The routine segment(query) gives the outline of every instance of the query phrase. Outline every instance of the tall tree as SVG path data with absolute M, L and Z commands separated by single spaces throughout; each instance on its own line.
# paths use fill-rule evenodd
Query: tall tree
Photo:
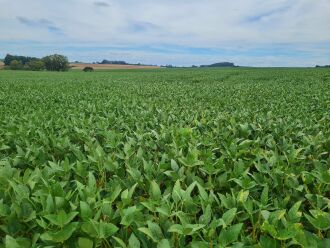
M 45 65 L 46 70 L 53 71 L 67 71 L 69 68 L 69 63 L 67 57 L 57 54 L 53 54 L 55 55 L 50 55 L 45 57 L 42 59 Z

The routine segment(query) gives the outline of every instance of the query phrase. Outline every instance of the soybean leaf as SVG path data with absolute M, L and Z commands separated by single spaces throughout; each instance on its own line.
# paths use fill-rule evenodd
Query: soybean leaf
M 240 223 L 221 230 L 219 237 L 219 242 L 221 246 L 225 247 L 230 244 L 231 244 L 237 240 L 244 224 Z

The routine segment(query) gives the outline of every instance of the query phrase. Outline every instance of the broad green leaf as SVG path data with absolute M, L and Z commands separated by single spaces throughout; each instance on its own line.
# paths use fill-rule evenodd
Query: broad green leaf
M 261 248 L 281 248 L 281 245 L 279 241 L 270 237 L 263 235 L 260 238 L 260 243 L 259 243 Z
M 224 227 L 225 227 L 231 224 L 231 223 L 235 217 L 237 212 L 237 208 L 233 208 L 229 210 L 224 213 L 221 219 L 223 220 Z
M 203 224 L 207 225 L 211 220 L 211 216 L 212 214 L 211 210 L 211 206 L 212 205 L 208 204 L 203 214 L 200 218 L 199 222 L 201 223 L 199 224 Z
M 317 229 L 326 231 L 326 230 L 330 229 L 330 214 L 322 211 L 320 210 L 310 210 L 311 213 L 313 217 L 307 214 L 304 214 L 304 215 L 311 224 Z
M 118 196 L 119 196 L 122 189 L 120 185 L 118 183 L 113 189 L 109 198 L 107 198 L 110 202 L 111 203 L 115 201 Z
M 277 236 L 277 232 L 276 227 L 272 225 L 266 220 L 263 224 L 262 223 L 261 230 L 262 230 L 267 233 L 271 235 L 271 236 L 275 238 Z
M 180 182 L 181 181 L 177 180 L 174 185 L 172 192 L 172 197 L 175 203 L 176 201 L 176 203 L 179 202 L 182 198 L 181 193 L 181 189 Z
M 127 248 L 127 247 L 124 241 L 121 239 L 117 237 L 111 237 L 123 248 Z
M 263 206 L 266 206 L 268 202 L 268 195 L 269 189 L 268 185 L 266 185 L 263 190 L 261 194 L 261 202 Z
M 111 223 L 101 222 L 99 222 L 99 237 L 102 239 L 110 237 L 112 235 L 118 231 L 119 229 L 118 227 Z
M 294 238 L 295 242 L 303 247 L 314 248 L 318 248 L 318 240 L 317 236 L 307 231 L 302 231 L 302 230 L 298 232 Z
M 128 241 L 129 241 L 128 247 L 131 248 L 140 248 L 140 242 L 134 234 L 135 233 L 132 233 Z
M 297 202 L 292 206 L 288 212 L 288 214 L 290 221 L 294 222 L 298 222 L 299 221 L 301 216 L 302 216 L 302 212 L 299 211 L 299 209 L 301 205 L 302 201 L 299 201 Z
M 233 243 L 233 242 L 237 241 L 238 237 L 241 232 L 243 225 L 244 224 L 240 223 L 221 230 L 219 237 L 219 241 L 220 245 L 224 247 L 228 245 Z
M 168 239 L 163 239 L 158 243 L 157 248 L 171 248 L 170 241 L 169 243 Z
M 101 222 L 97 222 L 93 220 L 88 221 L 90 222 L 85 222 L 81 227 L 82 231 L 89 235 L 89 236 L 94 238 L 105 239 L 109 237 L 118 231 L 119 229 L 118 227 L 111 223 Z
M 249 195 L 249 190 L 243 191 L 245 190 L 241 190 L 238 194 L 237 199 L 238 202 L 240 202 L 244 203 L 247 199 Z
M 89 204 L 85 203 L 87 202 L 80 201 L 80 208 L 81 218 L 85 221 L 87 221 L 93 217 L 93 212 L 89 205 Z
M 128 226 L 136 220 L 136 216 L 137 216 L 139 210 L 135 207 L 137 206 L 133 206 L 126 209 L 122 210 L 122 218 L 120 223 L 123 225 Z
M 67 224 L 72 221 L 74 217 L 79 213 L 77 212 L 72 212 L 68 213 L 68 214 L 63 211 L 65 210 L 60 210 L 58 214 L 52 214 L 43 216 L 50 221 L 53 225 L 56 225 L 60 227 L 64 227 Z
M 161 207 L 157 207 L 156 210 L 157 212 L 167 217 L 171 216 L 170 215 L 170 211 L 171 211 L 169 207 L 166 205 L 162 205 Z
M 163 234 L 161 229 L 158 225 L 158 224 L 148 221 L 148 228 L 142 227 L 138 229 L 140 231 L 147 235 L 147 236 L 155 242 L 157 242 L 163 238 Z
M 78 247 L 81 248 L 93 248 L 94 246 L 93 241 L 87 238 L 80 237 L 78 240 Z
M 148 221 L 147 224 L 148 222 L 148 228 L 151 232 L 153 237 L 155 238 L 153 239 L 159 240 L 163 238 L 163 234 L 161 229 L 159 225 L 156 223 Z
M 153 180 L 152 182 L 151 180 L 150 186 L 150 190 L 152 198 L 157 200 L 161 198 L 161 191 L 158 184 Z
M 10 211 L 9 205 L 8 207 L 7 205 L 3 203 L 3 199 L 1 199 L 0 202 L 0 217 L 4 217 L 9 215 Z
M 179 234 L 183 234 L 183 229 L 182 225 L 177 224 L 173 224 L 168 230 L 168 232 L 174 232 Z
M 47 213 L 51 213 L 55 211 L 55 206 L 54 201 L 52 195 L 48 194 L 46 202 L 45 211 Z
M 199 192 L 201 198 L 205 201 L 209 200 L 208 199 L 208 195 L 204 187 L 198 183 L 195 185 L 197 185 Z
M 21 248 L 21 247 L 17 241 L 12 237 L 8 235 L 5 238 L 5 242 L 6 248 Z
M 299 223 L 291 224 L 291 223 L 284 229 L 278 230 L 276 236 L 277 239 L 280 240 L 287 240 L 295 237 L 299 231 L 300 231 L 301 227 Z
M 6 248 L 30 248 L 31 246 L 31 241 L 29 239 L 25 238 L 20 238 L 22 237 L 16 238 L 16 239 L 8 235 L 6 235 L 5 240 L 5 244 Z
M 211 242 L 201 241 L 193 241 L 190 243 L 191 247 L 192 248 L 209 248 L 211 246 L 210 243 Z
M 94 191 L 96 188 L 96 181 L 95 177 L 92 172 L 89 172 L 88 177 L 88 188 L 90 188 L 90 190 Z
M 152 241 L 157 242 L 157 240 L 158 239 L 154 238 L 153 234 L 149 228 L 144 227 L 140 227 L 139 229 L 138 227 L 138 230 L 148 236 Z
M 269 218 L 270 222 L 273 223 L 274 223 L 282 219 L 283 218 L 284 218 L 286 211 L 285 209 L 281 210 L 277 210 L 273 212 L 270 213 Z
M 185 224 L 183 227 L 183 234 L 186 235 L 192 235 L 201 229 L 205 227 L 205 225 L 203 224 Z
M 330 239 L 325 239 L 318 241 L 318 248 L 326 248 L 330 247 Z
M 71 237 L 73 233 L 74 233 L 78 226 L 78 222 L 74 222 L 69 224 L 59 231 L 50 231 L 46 232 L 40 236 L 41 239 L 46 241 L 50 241 L 58 243 L 62 243 Z
M 171 167 L 173 171 L 178 171 L 179 169 L 179 167 L 176 161 L 172 159 L 171 160 Z

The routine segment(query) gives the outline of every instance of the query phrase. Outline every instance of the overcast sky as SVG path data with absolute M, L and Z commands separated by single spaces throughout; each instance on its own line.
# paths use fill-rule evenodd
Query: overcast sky
M 239 65 L 264 66 L 313 66 L 317 64 L 330 64 L 330 0 L 138 0 L 0 0 L 0 57 L 4 57 L 7 53 L 34 56 L 43 56 L 47 54 L 60 53 L 68 56 L 71 61 L 78 60 L 88 62 L 99 61 L 103 59 L 159 64 L 191 65 L 227 61 L 231 61 Z

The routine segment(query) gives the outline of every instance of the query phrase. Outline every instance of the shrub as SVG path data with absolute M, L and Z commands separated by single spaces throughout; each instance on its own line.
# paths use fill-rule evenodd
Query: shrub
M 93 72 L 94 71 L 93 67 L 88 66 L 84 68 L 83 71 L 86 72 Z
M 12 70 L 19 70 L 23 68 L 23 65 L 21 61 L 13 60 L 10 62 L 9 68 Z
M 28 65 L 27 69 L 34 71 L 40 71 L 45 69 L 45 64 L 42 60 L 38 59 L 39 60 L 34 60 L 30 61 L 27 65 Z

